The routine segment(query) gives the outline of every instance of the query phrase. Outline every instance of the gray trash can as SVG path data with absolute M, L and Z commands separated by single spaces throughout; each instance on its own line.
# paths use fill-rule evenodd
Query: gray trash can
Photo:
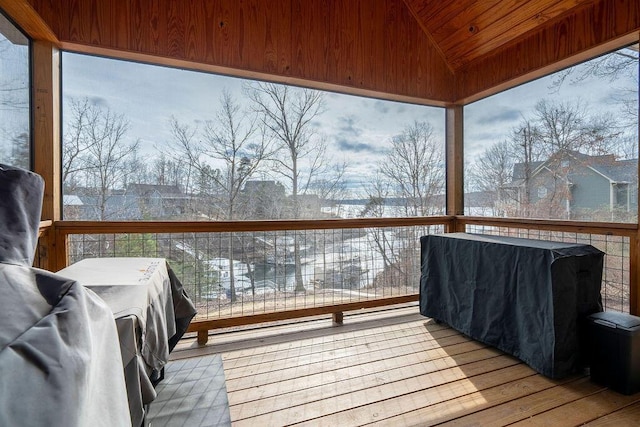
M 592 314 L 588 318 L 588 334 L 590 346 L 590 368 L 591 380 L 599 384 L 609 387 L 618 392 L 629 395 L 640 391 L 640 317 L 622 313 L 606 311 Z

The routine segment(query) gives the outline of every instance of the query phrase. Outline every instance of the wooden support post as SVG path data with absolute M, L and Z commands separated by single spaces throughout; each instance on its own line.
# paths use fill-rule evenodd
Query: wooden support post
M 61 172 L 60 119 L 60 52 L 54 44 L 48 41 L 34 41 L 32 47 L 33 125 L 32 129 L 33 145 L 33 170 L 43 177 L 45 184 L 41 219 L 52 221 L 54 225 L 61 219 Z M 46 262 L 40 267 L 52 271 L 56 271 L 65 266 L 57 264 L 58 257 L 54 256 L 56 243 L 56 234 L 50 232 L 44 242 L 47 246 L 40 249 L 47 254 Z
M 34 112 L 33 139 L 34 143 L 33 158 L 34 171 L 42 176 L 45 182 L 45 188 L 41 219 L 55 221 L 61 220 L 61 178 L 60 113 L 59 109 L 60 99 L 60 90 L 59 86 L 60 74 L 60 53 L 54 45 L 48 42 L 35 41 L 32 46 L 33 64 L 33 86 Z
M 463 105 L 454 105 L 446 108 L 446 124 L 445 122 L 446 133 L 446 214 L 456 216 L 464 214 L 464 183 L 463 168 L 464 164 L 463 147 Z M 452 230 L 446 231 L 464 231 L 454 220 Z
M 343 312 L 334 312 L 332 315 L 332 322 L 334 326 L 342 326 L 343 324 L 344 316 Z
M 629 268 L 629 313 L 636 316 L 640 316 L 640 298 L 639 285 L 640 275 L 639 271 L 640 267 L 640 237 L 637 233 L 632 237 L 630 237 L 629 242 L 630 250 L 629 259 L 630 263 Z
M 197 333 L 197 341 L 198 345 L 203 346 L 207 344 L 208 340 L 208 330 L 199 330 Z
M 629 240 L 630 247 L 629 284 L 629 310 L 630 314 L 638 316 L 640 315 L 640 236 L 640 230 L 638 230 Z M 636 218 L 640 218 L 640 202 L 636 209 Z M 640 144 L 636 144 L 636 157 L 640 155 Z M 640 164 L 638 164 L 636 170 L 636 177 L 640 177 Z M 640 131 L 640 122 L 636 125 L 638 126 L 637 130 Z M 640 82 L 638 88 L 640 91 Z

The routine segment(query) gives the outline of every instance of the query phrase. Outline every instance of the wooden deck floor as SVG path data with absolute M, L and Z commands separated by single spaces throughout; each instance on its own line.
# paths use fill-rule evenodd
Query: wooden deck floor
M 232 426 L 273 426 L 290 425 L 335 426 L 385 425 L 394 426 L 426 426 L 431 425 L 462 426 L 534 425 L 539 426 L 640 426 L 640 394 L 625 396 L 592 383 L 587 376 L 581 375 L 557 381 L 541 376 L 513 357 L 469 339 L 452 329 L 420 316 L 416 305 L 403 308 L 345 316 L 344 326 L 333 327 L 328 319 L 214 335 L 207 346 L 198 348 L 194 342 L 183 341 L 173 353 L 173 359 L 216 353 L 222 354 Z

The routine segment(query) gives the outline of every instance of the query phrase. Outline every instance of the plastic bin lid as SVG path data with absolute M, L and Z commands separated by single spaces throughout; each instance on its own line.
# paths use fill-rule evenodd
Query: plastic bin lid
M 599 324 L 613 328 L 619 329 L 634 330 L 640 328 L 640 317 L 634 316 L 629 314 L 609 311 L 592 313 L 588 318 Z

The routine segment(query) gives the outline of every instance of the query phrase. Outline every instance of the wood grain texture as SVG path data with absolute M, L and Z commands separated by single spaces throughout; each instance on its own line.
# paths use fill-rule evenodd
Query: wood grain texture
M 630 246 L 629 260 L 630 258 L 629 275 L 630 288 L 629 293 L 629 313 L 633 315 L 640 316 L 640 292 L 639 288 L 640 286 L 638 278 L 639 278 L 640 261 L 640 238 L 637 233 L 630 237 L 630 241 L 629 248 Z
M 445 119 L 446 139 L 446 203 L 446 213 L 449 215 L 464 215 L 464 180 L 463 176 L 464 162 L 463 113 L 463 106 L 447 106 Z
M 399 304 L 418 300 L 418 294 L 414 294 L 395 297 L 377 298 L 347 303 L 295 309 L 275 311 L 266 313 L 250 315 L 242 315 L 234 317 L 206 320 L 193 320 L 189 326 L 188 332 L 194 332 L 248 325 L 272 322 L 284 320 L 295 319 L 339 312 Z
M 234 0 L 215 1 L 197 0 L 186 2 L 167 0 L 129 0 L 115 7 L 101 0 L 30 0 L 33 7 L 49 24 L 64 46 L 83 46 L 82 50 L 90 52 L 92 47 L 111 50 L 116 57 L 120 51 L 222 67 L 231 70 L 249 71 L 265 76 L 287 77 L 305 80 L 313 87 L 314 82 L 443 102 L 450 101 L 454 88 L 453 76 L 442 57 L 401 0 L 384 0 L 373 2 L 366 0 L 276 0 L 268 2 L 257 0 L 238 1 Z
M 457 70 L 457 99 L 465 104 L 497 92 L 511 86 L 558 70 L 563 67 L 633 42 L 637 42 L 640 25 L 640 2 L 631 2 L 623 0 L 596 0 L 587 2 L 582 6 L 549 22 L 540 28 L 530 31 L 511 43 L 490 52 Z
M 638 39 L 640 3 L 623 0 L 507 0 L 441 2 L 433 0 L 329 0 L 221 1 L 127 0 L 114 7 L 100 0 L 19 0 L 11 7 L 32 37 L 56 38 L 61 47 L 85 53 L 92 53 L 167 65 L 295 84 L 322 89 L 436 105 L 468 102 L 587 58 L 578 55 L 603 53 L 599 46 L 610 48 Z
M 338 425 L 342 426 L 373 425 L 394 426 L 398 425 L 497 426 L 515 423 L 558 426 L 593 425 L 633 425 L 637 419 L 640 395 L 622 396 L 591 382 L 587 376 L 580 375 L 554 380 L 541 376 L 516 359 L 468 338 L 451 329 L 420 316 L 415 306 L 348 316 L 343 327 L 335 328 L 326 320 L 212 334 L 209 346 L 198 348 L 184 345 L 171 355 L 175 359 L 215 353 L 222 355 L 231 415 L 233 425 Z M 397 320 L 392 319 L 396 310 L 398 314 Z
M 486 53 L 506 44 L 535 28 L 567 12 L 584 2 L 579 0 L 568 1 L 554 0 L 518 0 L 486 1 L 468 0 L 452 2 L 440 2 L 420 0 L 405 0 L 405 2 L 442 52 L 447 62 L 455 69 L 486 54 Z
M 501 2 L 495 7 L 485 12 L 478 24 L 471 24 L 465 35 L 474 33 L 467 43 L 447 44 L 447 51 L 451 58 L 452 66 L 456 69 L 499 48 L 541 26 L 547 25 L 553 20 L 561 16 L 584 2 L 580 0 L 568 1 L 550 1 L 542 2 L 538 1 L 525 3 L 517 0 L 512 0 L 508 2 Z M 462 31 L 458 30 L 453 38 L 458 37 Z M 504 17 L 496 20 L 496 16 Z M 515 9 L 516 13 L 508 12 Z M 486 18 L 486 23 L 482 23 Z M 473 32 L 469 31 L 473 27 Z
M 34 171 L 42 176 L 45 184 L 41 217 L 42 220 L 48 220 L 57 221 L 61 219 L 61 173 L 60 111 L 58 107 L 60 103 L 60 76 L 59 71 L 60 55 L 58 49 L 53 43 L 46 41 L 33 42 L 32 49 L 33 72 L 32 79 L 33 118 L 32 137 L 36 148 L 33 152 L 33 165 Z
M 433 217 L 380 218 L 335 219 L 323 220 L 261 220 L 239 221 L 196 221 L 192 222 L 180 221 L 58 221 L 55 226 L 65 234 L 136 233 L 170 233 L 193 232 L 231 232 L 254 231 L 307 230 L 382 227 L 395 227 L 448 224 L 454 217 L 442 216 L 431 216 Z
M 620 427 L 627 426 L 631 427 L 636 426 L 640 423 L 640 402 L 636 402 L 619 410 L 611 414 L 602 417 L 586 425 L 591 427 Z
M 6 14 L 24 31 L 32 38 L 37 40 L 50 42 L 56 44 L 60 43 L 55 33 L 49 26 L 50 20 L 38 13 L 27 0 L 0 0 L 0 9 Z
M 611 413 L 618 411 L 631 404 L 637 402 L 640 397 L 638 394 L 629 396 L 626 396 L 611 390 L 604 390 L 600 392 L 584 396 L 576 400 L 533 417 L 527 418 L 510 425 L 517 426 L 540 426 L 581 425 L 594 421 Z

